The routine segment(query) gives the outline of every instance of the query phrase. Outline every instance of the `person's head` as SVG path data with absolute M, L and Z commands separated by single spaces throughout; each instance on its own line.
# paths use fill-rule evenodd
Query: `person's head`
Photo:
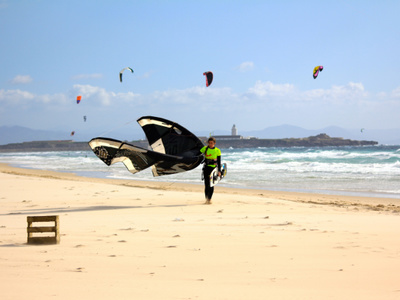
M 214 147 L 216 143 L 216 139 L 213 137 L 209 137 L 208 142 L 208 147 L 213 148 L 214 148 Z

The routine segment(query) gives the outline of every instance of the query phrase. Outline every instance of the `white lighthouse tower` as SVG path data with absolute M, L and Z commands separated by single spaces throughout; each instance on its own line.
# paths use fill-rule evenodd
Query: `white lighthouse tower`
M 231 131 L 231 135 L 233 136 L 237 136 L 238 134 L 237 128 L 236 128 L 235 124 L 234 124 Z

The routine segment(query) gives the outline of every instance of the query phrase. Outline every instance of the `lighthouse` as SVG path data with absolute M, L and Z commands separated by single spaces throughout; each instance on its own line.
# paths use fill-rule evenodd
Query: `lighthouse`
M 233 136 L 237 136 L 238 134 L 237 128 L 236 128 L 235 124 L 234 124 L 231 131 L 231 135 Z

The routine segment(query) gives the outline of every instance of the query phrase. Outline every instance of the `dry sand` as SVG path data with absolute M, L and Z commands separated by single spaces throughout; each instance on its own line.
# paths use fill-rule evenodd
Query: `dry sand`
M 396 199 L 351 197 L 236 189 L 216 187 L 212 205 L 204 205 L 202 185 L 186 185 L 173 183 L 147 182 L 83 178 L 71 174 L 14 168 L 0 163 L 0 277 L 1 299 L 400 299 L 400 214 Z M 37 216 L 60 215 L 61 244 L 36 246 L 27 244 L 27 216 Z

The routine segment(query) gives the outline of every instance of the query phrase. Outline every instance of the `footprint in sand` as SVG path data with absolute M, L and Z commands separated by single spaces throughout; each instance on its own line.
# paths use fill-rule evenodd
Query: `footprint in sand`
M 291 222 L 283 222 L 285 223 L 270 224 L 268 225 L 273 226 L 284 226 L 293 225 L 293 223 Z

